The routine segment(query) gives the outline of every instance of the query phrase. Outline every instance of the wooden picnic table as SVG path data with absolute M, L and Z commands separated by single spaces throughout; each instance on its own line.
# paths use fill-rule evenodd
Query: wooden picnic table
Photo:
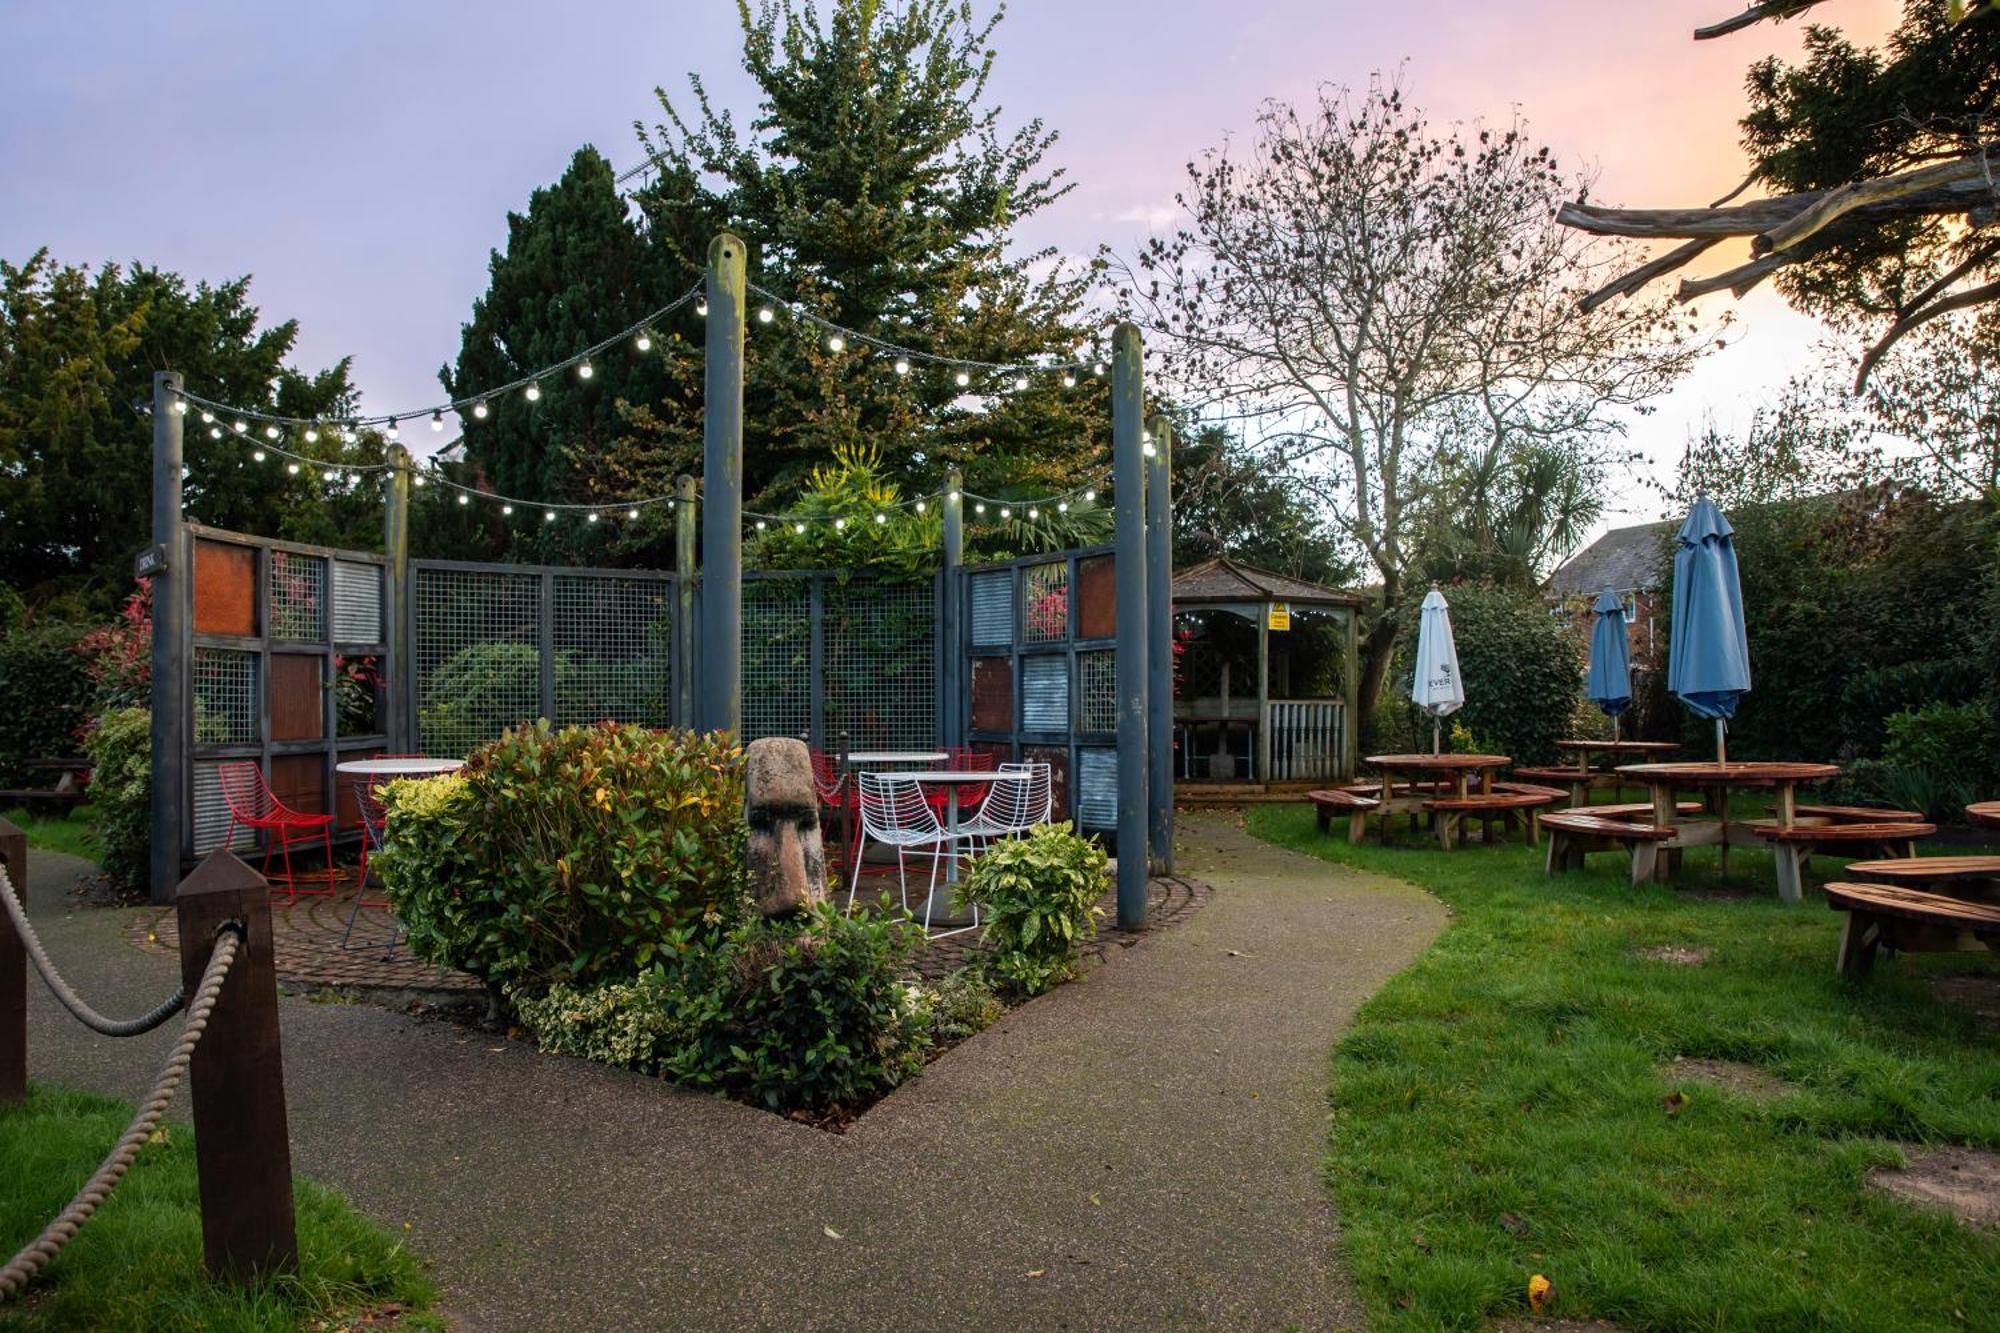
M 1989 826 L 2000 827 L 2000 801 L 1990 801 L 1971 804 L 1966 807 L 1966 813 L 1974 822 Z
M 1505 755 L 1416 753 L 1371 755 L 1363 761 L 1381 775 L 1380 803 L 1376 811 L 1381 817 L 1381 829 L 1386 840 L 1389 816 L 1400 813 L 1414 816 L 1425 811 L 1425 802 L 1442 793 L 1427 789 L 1434 784 L 1450 783 L 1450 794 L 1462 799 L 1475 791 L 1483 795 L 1492 794 L 1494 775 L 1512 762 Z
M 1515 777 L 1525 780 L 1568 788 L 1571 809 L 1588 805 L 1591 790 L 1600 787 L 1618 788 L 1623 784 L 1617 774 L 1595 766 L 1593 759 L 1599 755 L 1635 760 L 1660 757 L 1678 751 L 1680 747 L 1676 742 L 1630 740 L 1567 739 L 1555 742 L 1554 748 L 1572 758 L 1559 766 L 1516 769 Z
M 1663 878 L 1679 867 L 1679 852 L 1689 847 L 1718 846 L 1726 873 L 1728 848 L 1735 846 L 1769 846 L 1769 836 L 1755 823 L 1729 819 L 1728 796 L 1735 790 L 1769 790 L 1773 796 L 1772 824 L 1783 830 L 1798 823 L 1796 790 L 1799 785 L 1839 776 L 1839 765 L 1825 763 L 1761 761 L 1739 762 L 1696 761 L 1623 765 L 1615 771 L 1644 783 L 1651 793 L 1654 826 L 1675 829 L 1675 837 L 1659 844 L 1669 855 L 1659 859 L 1657 874 Z M 1679 792 L 1695 789 L 1712 796 L 1718 816 L 1683 819 L 1676 804 Z M 1785 855 L 1778 856 L 1778 891 L 1785 901 L 1796 901 L 1801 890 L 1795 875 L 1787 876 L 1785 867 L 1796 864 Z

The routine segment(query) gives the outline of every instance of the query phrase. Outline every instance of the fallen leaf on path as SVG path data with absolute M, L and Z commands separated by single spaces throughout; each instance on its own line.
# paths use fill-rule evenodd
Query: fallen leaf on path
M 843 1238 L 842 1234 L 829 1225 L 823 1225 L 822 1229 L 824 1235 L 830 1238 L 837 1239 Z
M 1538 1314 L 1544 1312 L 1554 1297 L 1554 1289 L 1552 1284 L 1544 1275 L 1534 1274 L 1529 1281 L 1527 1292 L 1531 1309 Z
M 1043 1277 L 1046 1271 L 1045 1269 L 1028 1270 L 1023 1276 L 1032 1279 L 1037 1279 Z
M 1093 1193 L 1089 1196 L 1089 1203 L 1094 1207 L 1101 1206 L 1101 1200 L 1099 1194 Z

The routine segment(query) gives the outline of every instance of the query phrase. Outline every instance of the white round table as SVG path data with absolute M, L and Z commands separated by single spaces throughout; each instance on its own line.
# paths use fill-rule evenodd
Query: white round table
M 433 776 L 456 771 L 465 765 L 462 759 L 424 757 L 401 757 L 397 758 L 373 758 L 341 762 L 336 765 L 335 773 L 348 776 L 387 779 Z
M 845 756 L 848 765 L 870 767 L 915 764 L 941 764 L 947 761 L 948 755 L 942 751 L 852 751 Z

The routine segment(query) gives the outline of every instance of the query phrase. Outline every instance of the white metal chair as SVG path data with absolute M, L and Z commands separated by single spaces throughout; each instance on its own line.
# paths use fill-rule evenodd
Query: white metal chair
M 1052 767 L 1048 762 L 1002 762 L 997 772 L 1027 774 L 1025 780 L 996 781 L 976 816 L 960 826 L 960 834 L 980 843 L 989 843 L 1003 837 L 1019 837 L 1036 824 L 1050 822 L 1053 811 Z
M 930 929 L 931 905 L 941 859 L 947 855 L 957 858 L 959 839 L 941 825 L 919 782 L 896 774 L 862 772 L 857 774 L 861 830 L 855 846 L 855 863 L 846 910 L 852 911 L 868 842 L 873 841 L 896 849 L 901 901 L 904 910 L 908 912 L 907 851 L 929 849 L 932 863 L 926 894 L 923 926 L 927 933 Z M 976 906 L 972 928 L 979 924 Z

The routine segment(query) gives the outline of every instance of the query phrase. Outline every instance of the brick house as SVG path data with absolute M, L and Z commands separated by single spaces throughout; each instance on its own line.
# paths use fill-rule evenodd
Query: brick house
M 1664 628 L 1656 622 L 1662 608 L 1661 583 L 1665 548 L 1677 526 L 1672 520 L 1611 529 L 1568 559 L 1545 580 L 1541 591 L 1555 613 L 1566 616 L 1588 611 L 1600 593 L 1608 587 L 1625 601 L 1631 655 L 1635 664 L 1650 659 Z

